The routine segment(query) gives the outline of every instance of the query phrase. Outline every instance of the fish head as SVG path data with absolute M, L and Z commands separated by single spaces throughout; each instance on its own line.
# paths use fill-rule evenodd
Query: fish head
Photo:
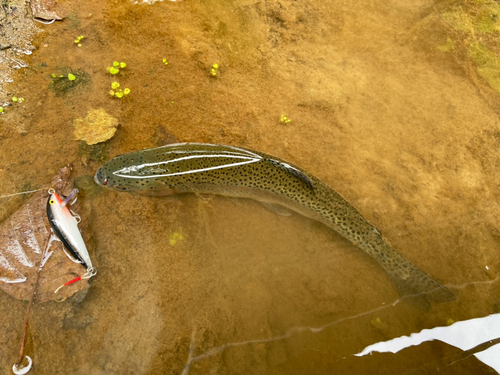
M 263 157 L 251 151 L 231 146 L 226 146 L 207 144 L 183 143 L 185 144 L 174 144 L 152 149 L 133 152 L 115 157 L 109 161 L 98 170 L 95 176 L 96 184 L 121 191 L 129 191 L 147 195 L 166 195 L 181 191 L 183 186 L 210 181 L 212 174 L 225 170 L 230 170 L 239 166 L 260 161 Z M 216 179 L 217 183 L 221 181 Z
M 164 163 L 150 160 L 140 151 L 116 156 L 98 169 L 94 177 L 96 184 L 113 190 L 133 192 L 148 195 L 163 195 L 170 194 L 171 190 L 168 183 L 169 168 L 163 167 Z M 164 194 L 156 194 L 160 190 L 165 190 Z
M 111 189 L 115 189 L 121 191 L 127 191 L 131 189 L 126 185 L 128 184 L 120 184 L 119 180 L 113 178 L 113 176 L 109 176 L 106 172 L 106 165 L 105 165 L 101 167 L 100 167 L 96 173 L 95 177 L 94 175 L 94 180 L 98 185 L 106 187 Z

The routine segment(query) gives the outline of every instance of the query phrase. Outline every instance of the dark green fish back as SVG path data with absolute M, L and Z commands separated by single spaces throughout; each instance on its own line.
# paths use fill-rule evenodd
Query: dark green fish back
M 192 192 L 209 193 L 250 198 L 282 205 L 323 223 L 354 243 L 378 261 L 394 282 L 401 295 L 419 296 L 423 295 L 430 300 L 439 302 L 455 300 L 455 294 L 413 265 L 387 244 L 378 230 L 373 226 L 351 205 L 341 196 L 327 185 L 307 172 L 298 167 L 266 154 L 230 146 L 203 144 L 177 144 L 132 153 L 115 157 L 98 170 L 95 178 L 97 183 L 122 191 L 130 191 L 155 195 Z

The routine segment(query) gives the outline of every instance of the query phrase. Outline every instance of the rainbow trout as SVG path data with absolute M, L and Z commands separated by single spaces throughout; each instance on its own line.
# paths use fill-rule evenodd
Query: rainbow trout
M 97 184 L 121 191 L 127 191 L 150 195 L 165 195 L 177 193 L 205 193 L 246 198 L 283 206 L 326 225 L 362 249 L 377 261 L 391 278 L 402 296 L 424 297 L 428 300 L 439 302 L 455 300 L 455 294 L 412 264 L 386 243 L 381 233 L 338 193 L 317 178 L 296 166 L 269 155 L 237 147 L 210 144 L 182 143 L 139 151 L 117 156 L 98 169 L 95 178 Z

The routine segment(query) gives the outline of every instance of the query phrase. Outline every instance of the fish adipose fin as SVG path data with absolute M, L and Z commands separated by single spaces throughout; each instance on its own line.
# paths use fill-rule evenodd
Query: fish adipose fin
M 281 162 L 271 159 L 265 159 L 265 160 L 273 165 L 278 168 L 282 169 L 301 180 L 303 182 L 312 190 L 314 190 L 314 188 L 313 181 L 301 171 L 285 163 Z

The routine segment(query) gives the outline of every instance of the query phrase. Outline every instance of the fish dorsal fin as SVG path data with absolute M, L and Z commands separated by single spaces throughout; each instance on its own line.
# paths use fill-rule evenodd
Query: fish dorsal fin
M 296 168 L 293 167 L 286 163 L 278 161 L 271 159 L 265 159 L 266 161 L 270 163 L 276 167 L 286 171 L 287 172 L 296 177 L 306 184 L 310 189 L 310 190 L 314 190 L 314 188 L 313 181 L 306 175 L 302 172 Z

